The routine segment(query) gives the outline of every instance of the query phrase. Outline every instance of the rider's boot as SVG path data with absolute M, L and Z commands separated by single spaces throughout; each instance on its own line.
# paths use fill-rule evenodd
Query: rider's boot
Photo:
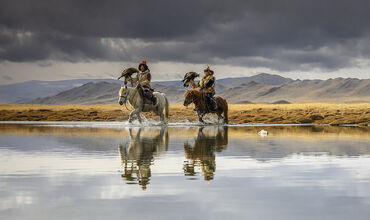
M 208 102 L 206 103 L 209 110 L 209 111 L 213 112 L 216 111 L 216 104 L 214 98 L 210 96 L 208 96 L 206 100 Z

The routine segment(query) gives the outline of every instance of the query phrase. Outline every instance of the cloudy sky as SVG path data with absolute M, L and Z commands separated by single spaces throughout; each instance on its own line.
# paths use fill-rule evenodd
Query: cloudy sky
M 153 80 L 167 80 L 180 79 L 186 71 L 202 71 L 207 64 L 215 70 L 217 78 L 248 76 L 263 72 L 301 79 L 345 77 L 370 78 L 370 0 L 324 0 L 318 1 L 296 0 L 227 0 L 186 0 L 181 1 L 169 0 L 123 0 L 119 1 L 79 0 L 0 0 L 0 84 L 5 84 L 29 80 L 52 80 L 86 78 L 116 78 L 123 68 L 137 65 L 142 60 L 146 59 L 153 74 Z

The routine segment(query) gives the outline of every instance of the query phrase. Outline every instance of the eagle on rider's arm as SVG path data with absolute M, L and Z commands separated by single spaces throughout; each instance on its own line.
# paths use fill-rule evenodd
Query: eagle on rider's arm
M 126 77 L 131 77 L 134 73 L 138 73 L 139 72 L 138 69 L 134 68 L 128 68 L 124 70 L 122 71 L 124 72 L 122 72 L 120 77 L 118 77 L 118 80 L 123 77 L 128 78 Z
M 194 84 L 194 79 L 197 77 L 199 77 L 199 74 L 195 72 L 189 72 L 187 73 L 186 73 L 183 80 L 182 80 L 184 87 L 188 87 L 189 83 L 189 82 L 193 82 Z

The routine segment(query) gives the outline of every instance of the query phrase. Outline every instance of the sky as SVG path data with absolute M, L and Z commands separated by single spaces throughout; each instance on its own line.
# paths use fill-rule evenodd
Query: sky
M 0 85 L 31 80 L 58 80 L 88 78 L 117 78 L 124 68 L 135 67 L 143 60 L 147 61 L 154 81 L 181 79 L 186 72 L 191 71 L 201 72 L 208 64 L 214 71 L 217 78 L 248 76 L 263 73 L 277 74 L 295 79 L 324 79 L 340 77 L 370 78 L 370 0 L 324 0 L 318 1 L 296 0 L 191 0 L 182 1 L 168 0 L 122 0 L 118 1 L 80 0 L 0 0 Z

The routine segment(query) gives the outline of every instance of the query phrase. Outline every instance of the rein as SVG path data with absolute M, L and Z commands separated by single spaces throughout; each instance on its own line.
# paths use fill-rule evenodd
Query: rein
M 197 96 L 193 94 L 191 100 L 190 104 L 191 103 L 194 103 L 196 106 L 196 102 L 194 102 L 198 100 L 198 97 L 194 97 Z
M 130 93 L 129 92 L 126 96 L 120 95 L 121 98 L 124 98 L 125 108 L 128 110 L 126 111 L 130 111 L 127 107 L 127 100 Z M 135 89 L 135 93 L 132 95 L 135 96 L 138 91 L 139 90 Z M 131 106 L 133 106 L 132 104 Z
M 120 95 L 121 98 L 124 98 L 124 105 L 127 111 L 131 111 L 127 108 L 127 96 L 124 96 Z
M 203 111 L 207 112 L 210 112 L 207 105 L 206 106 L 205 96 L 203 92 L 201 92 L 200 91 L 199 96 L 198 96 L 194 94 L 192 95 L 191 102 L 189 103 L 194 103 L 196 107 L 200 107 L 198 108 L 201 109 L 202 113 Z M 197 105 L 198 103 L 198 106 Z

